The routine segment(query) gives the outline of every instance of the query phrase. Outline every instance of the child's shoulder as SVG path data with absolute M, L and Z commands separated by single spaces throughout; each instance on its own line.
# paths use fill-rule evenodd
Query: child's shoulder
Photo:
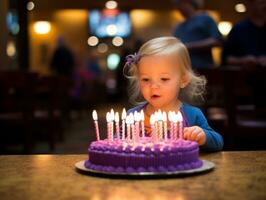
M 182 110 L 190 124 L 200 124 L 205 123 L 206 119 L 206 118 L 200 108 L 187 104 L 183 104 L 181 110 L 182 108 Z
M 191 104 L 183 103 L 182 106 L 183 111 L 186 113 L 190 113 L 201 114 L 202 113 L 201 109 L 195 106 L 189 105 Z

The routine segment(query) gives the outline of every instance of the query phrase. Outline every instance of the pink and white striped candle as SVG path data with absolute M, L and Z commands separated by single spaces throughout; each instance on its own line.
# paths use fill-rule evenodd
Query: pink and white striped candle
M 162 140 L 163 138 L 163 122 L 162 117 L 163 119 L 162 112 L 160 109 L 158 112 L 157 118 L 158 116 L 157 121 L 158 119 L 158 136 L 159 140 Z
M 167 138 L 167 117 L 166 112 L 163 112 L 162 121 L 163 119 L 163 126 L 164 132 L 163 130 L 164 134 L 162 135 L 164 135 L 164 139 L 166 142 Z
M 127 116 L 125 108 L 124 108 L 122 112 L 122 117 L 121 115 L 122 123 L 122 140 L 125 140 L 125 124 L 126 116 Z
M 133 113 L 130 113 L 129 116 L 129 121 L 131 129 L 131 139 L 133 143 L 134 146 L 136 142 L 136 132 L 134 122 L 134 117 Z
M 138 143 L 140 136 L 140 121 L 141 117 L 139 112 L 135 111 L 134 114 L 135 128 L 136 136 L 136 140 Z
M 101 140 L 100 139 L 99 129 L 98 122 L 98 117 L 96 109 L 95 111 L 94 109 L 92 114 L 95 126 L 96 136 L 97 141 Z
M 177 125 L 178 121 L 177 115 L 174 111 L 173 118 L 174 129 L 173 134 L 173 140 L 177 140 L 178 130 L 178 129 Z
M 120 134 L 119 121 L 119 114 L 117 111 L 115 114 L 115 121 L 116 133 L 117 139 L 119 142 L 120 138 Z
M 156 137 L 155 122 L 155 116 L 153 113 L 150 117 L 151 132 L 151 137 L 154 144 L 156 141 Z
M 127 142 L 129 142 L 131 138 L 130 139 L 131 135 L 130 137 L 131 133 L 130 121 L 130 117 L 129 114 L 126 118 L 126 122 L 127 132 L 127 137 L 126 138 Z
M 110 139 L 111 135 L 109 134 L 111 134 L 110 125 L 110 114 L 108 111 L 106 114 L 107 129 L 107 137 L 108 141 L 112 140 Z
M 144 122 L 144 117 L 145 119 L 144 115 L 144 111 L 142 110 L 141 109 L 140 115 L 141 127 L 142 137 L 145 137 L 145 133 Z
M 170 111 L 168 113 L 168 119 L 170 123 L 170 139 L 173 139 L 174 126 L 173 121 L 173 113 L 174 112 Z
M 178 138 L 183 139 L 183 118 L 181 112 L 179 111 L 177 115 L 178 123 L 178 130 L 179 134 L 178 132 Z

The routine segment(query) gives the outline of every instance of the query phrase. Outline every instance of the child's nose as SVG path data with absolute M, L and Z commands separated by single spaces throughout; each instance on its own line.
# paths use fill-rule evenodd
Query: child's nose
M 151 84 L 151 88 L 154 89 L 159 88 L 159 83 L 155 81 L 152 81 Z

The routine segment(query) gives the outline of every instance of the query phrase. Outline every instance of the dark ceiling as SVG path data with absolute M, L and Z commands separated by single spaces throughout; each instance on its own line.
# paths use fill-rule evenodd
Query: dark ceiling
M 53 2 L 46 0 L 33 0 L 35 7 L 36 11 L 41 10 L 39 11 L 58 9 L 91 9 L 96 8 L 100 9 L 104 8 L 105 4 L 107 0 L 54 0 Z M 140 9 L 168 10 L 174 9 L 174 5 L 173 0 L 117 0 L 119 9 L 123 10 Z M 241 14 L 235 12 L 234 9 L 235 4 L 244 1 L 238 0 L 205 0 L 205 9 L 214 10 L 219 11 L 221 16 L 224 20 L 231 20 L 233 21 L 241 16 Z
M 107 0 L 54 0 L 53 2 L 46 0 L 33 0 L 36 6 L 36 9 L 53 9 L 76 8 L 81 8 L 85 9 L 98 8 L 103 8 Z M 173 0 L 116 0 L 118 3 L 120 9 L 133 9 L 137 8 L 150 9 L 171 9 L 174 7 Z M 234 7 L 234 6 L 237 2 L 241 2 L 241 0 L 205 0 L 205 8 L 218 10 L 219 9 L 230 9 Z

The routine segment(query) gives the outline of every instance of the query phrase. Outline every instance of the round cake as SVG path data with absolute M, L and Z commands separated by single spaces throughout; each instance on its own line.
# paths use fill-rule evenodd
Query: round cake
M 119 140 L 111 141 L 107 139 L 92 142 L 88 149 L 89 159 L 85 163 L 86 168 L 96 171 L 112 173 L 138 173 L 145 172 L 162 173 L 179 171 L 200 168 L 203 163 L 199 158 L 199 145 L 195 142 L 181 139 L 175 140 L 166 140 L 154 142 L 151 137 L 144 137 L 139 139 L 136 143 Z

